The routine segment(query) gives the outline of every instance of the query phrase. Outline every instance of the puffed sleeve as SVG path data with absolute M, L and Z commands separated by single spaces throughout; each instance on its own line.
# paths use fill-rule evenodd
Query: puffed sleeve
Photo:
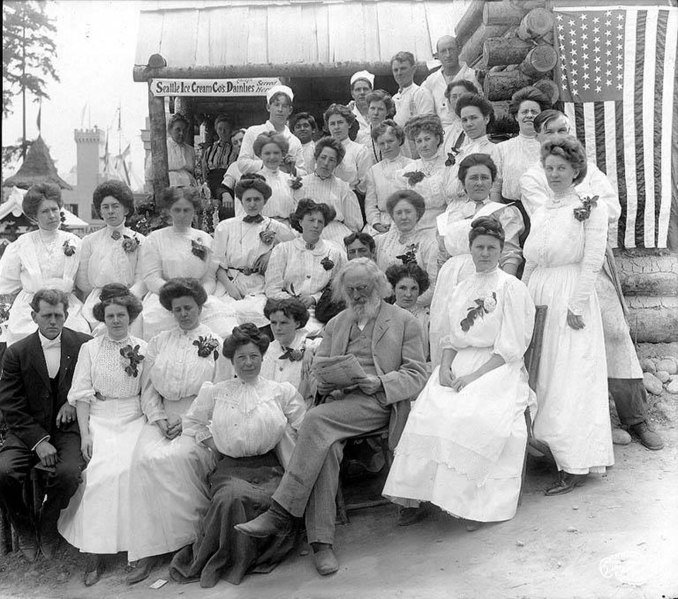
M 216 287 L 216 273 L 219 265 L 214 256 L 213 245 L 214 247 L 213 239 L 208 233 L 200 232 L 200 240 L 209 250 L 206 258 L 207 264 L 207 268 L 201 280 L 203 286 L 208 295 L 214 294 Z
M 306 406 L 300 393 L 288 381 L 281 384 L 278 401 L 281 408 L 287 419 L 288 423 L 281 439 L 275 448 L 275 452 L 283 468 L 286 468 L 291 458 L 296 442 L 297 432 L 306 413 Z
M 240 151 L 237 162 L 238 170 L 239 168 L 241 174 L 255 173 L 262 169 L 263 163 L 255 154 L 253 149 L 253 145 L 257 134 L 254 128 L 250 126 L 247 130 L 243 138 Z
M 81 290 L 87 296 L 94 288 L 92 284 L 90 283 L 88 274 L 89 270 L 89 263 L 92 252 L 91 237 L 89 235 L 82 239 L 80 256 L 80 260 L 76 276 L 76 287 Z
M 351 231 L 358 232 L 363 228 L 364 224 L 363 219 L 358 200 L 354 192 L 346 185 L 342 185 L 342 207 L 344 214 L 344 223 Z
M 432 114 L 436 114 L 433 96 L 428 87 L 421 87 L 416 91 L 415 102 L 417 115 Z
M 80 348 L 78 358 L 75 367 L 71 386 L 67 398 L 70 405 L 75 406 L 78 401 L 87 403 L 91 403 L 95 398 L 95 390 L 93 384 L 92 368 L 93 362 L 91 353 L 97 343 L 96 339 L 83 344 Z
M 134 282 L 130 289 L 130 290 L 136 297 L 141 298 L 146 294 L 147 289 L 143 279 L 141 265 L 141 254 L 142 248 L 147 238 L 139 233 L 135 233 L 134 235 L 139 242 L 139 247 L 137 250 L 137 254 L 135 264 Z
M 288 247 L 293 242 L 286 242 L 273 247 L 266 271 L 265 278 L 265 293 L 268 298 L 277 299 L 283 299 L 289 297 L 289 294 L 283 290 L 284 284 L 284 279 L 288 257 Z
M 599 201 L 591 210 L 589 218 L 583 221 L 585 237 L 584 246 L 584 251 L 579 278 L 573 294 L 569 299 L 568 308 L 576 315 L 582 315 L 584 305 L 594 288 L 596 278 L 602 266 L 604 260 L 607 241 L 608 218 L 606 203 Z
M 380 212 L 378 208 L 376 188 L 376 184 L 374 176 L 374 169 L 376 165 L 369 168 L 366 178 L 366 188 L 365 203 L 366 221 L 372 226 L 380 223 Z
M 608 222 L 612 224 L 616 223 L 621 215 L 621 207 L 617 193 L 609 179 L 595 164 L 589 163 L 587 167 L 589 171 L 589 181 L 592 192 L 596 195 L 605 203 L 608 213 Z
M 528 169 L 519 179 L 521 197 L 521 201 L 530 219 L 536 210 L 540 207 L 545 205 L 549 199 L 549 189 L 542 169 L 537 167 Z
M 20 277 L 21 275 L 21 264 L 19 243 L 16 241 L 7 246 L 4 253 L 0 259 L 0 294 L 12 294 L 21 290 L 22 286 Z
M 374 163 L 371 153 L 367 149 L 366 147 L 362 146 L 356 157 L 357 176 L 358 178 L 355 188 L 362 193 L 365 193 L 366 189 L 366 185 L 367 173 Z M 362 215 L 360 215 L 360 221 L 362 227 Z
M 200 389 L 198 395 L 191 405 L 189 409 L 182 419 L 182 434 L 195 437 L 196 443 L 202 443 L 206 440 L 213 437 L 209 425 L 213 415 L 215 401 L 214 400 L 214 384 L 210 382 L 205 382 Z
M 505 265 L 513 265 L 517 268 L 522 261 L 522 250 L 520 246 L 519 238 L 524 230 L 524 222 L 521 213 L 517 207 L 510 205 L 500 211 L 498 217 L 503 227 L 505 234 L 505 241 L 498 265 L 503 269 Z
M 429 306 L 432 300 L 438 273 L 438 247 L 436 238 L 431 235 L 421 241 L 420 251 L 423 269 L 427 272 L 429 279 L 429 288 L 417 298 L 417 304 L 424 306 Z
M 157 295 L 166 281 L 163 277 L 162 262 L 158 239 L 156 235 L 151 234 L 144 243 L 141 249 L 141 270 L 144 282 L 149 290 Z
M 514 362 L 523 358 L 531 339 L 534 323 L 535 307 L 527 289 L 523 283 L 516 279 L 506 281 L 502 291 L 501 308 L 501 324 L 494 346 L 494 352 L 503 358 L 506 363 Z
M 160 420 L 168 418 L 164 409 L 162 397 L 154 387 L 151 381 L 151 372 L 159 353 L 159 346 L 160 338 L 164 333 L 160 333 L 151 339 L 147 346 L 142 377 L 142 381 L 141 408 L 149 423 L 153 423 Z

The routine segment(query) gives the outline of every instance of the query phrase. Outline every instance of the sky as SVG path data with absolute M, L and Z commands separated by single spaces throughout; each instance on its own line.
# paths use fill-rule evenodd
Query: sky
M 65 176 L 76 163 L 75 129 L 97 126 L 105 130 L 111 127 L 111 147 L 117 152 L 118 141 L 117 126 L 117 108 L 122 107 L 122 149 L 131 142 L 133 168 L 142 178 L 144 153 L 140 133 L 148 113 L 147 88 L 143 83 L 134 83 L 132 77 L 140 9 L 144 2 L 124 0 L 59 0 L 48 4 L 47 13 L 54 18 L 57 31 L 54 37 L 58 54 L 54 62 L 61 82 L 48 81 L 46 90 L 51 99 L 43 101 L 41 118 L 43 138 L 47 144 L 60 175 Z M 7 146 L 16 142 L 22 135 L 21 97 L 17 96 L 14 102 L 14 113 L 2 122 L 2 143 Z M 34 139 L 38 134 L 37 123 L 38 106 L 27 96 L 27 138 Z M 13 169 L 8 169 L 3 178 L 11 175 Z

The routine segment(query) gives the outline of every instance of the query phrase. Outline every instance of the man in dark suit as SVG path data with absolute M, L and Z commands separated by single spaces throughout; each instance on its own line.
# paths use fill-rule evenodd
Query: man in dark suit
M 318 390 L 322 395 L 333 394 L 336 400 L 315 407 L 308 412 L 299 430 L 295 449 L 279 486 L 273 496 L 272 507 L 255 519 L 235 527 L 241 533 L 258 538 L 284 533 L 289 529 L 292 518 L 306 515 L 307 538 L 313 549 L 316 569 L 322 576 L 337 572 L 338 564 L 333 548 L 336 507 L 335 502 L 344 440 L 389 425 L 389 444 L 394 449 L 404 426 L 410 400 L 419 394 L 428 379 L 421 326 L 409 312 L 383 301 L 392 291 L 384 274 L 373 261 L 367 258 L 359 258 L 346 264 L 335 280 L 337 295 L 346 302 L 347 308 L 329 322 L 315 357 L 329 357 L 354 354 L 366 375 L 348 387 L 339 389 L 319 382 Z
M 80 440 L 75 409 L 66 402 L 80 346 L 91 337 L 63 327 L 67 317 L 68 296 L 60 290 L 43 289 L 35 294 L 31 303 L 32 317 L 38 328 L 36 332 L 8 347 L 4 356 L 0 378 L 0 409 L 9 429 L 4 445 L 0 449 L 0 501 L 7 512 L 18 534 L 19 548 L 29 561 L 34 561 L 38 552 L 37 531 L 43 555 L 52 558 L 60 540 L 56 527 L 60 511 L 65 508 L 77 488 L 84 463 L 80 452 Z M 31 469 L 38 463 L 47 471 L 46 498 L 35 523 L 31 521 L 30 512 L 23 499 L 24 482 Z

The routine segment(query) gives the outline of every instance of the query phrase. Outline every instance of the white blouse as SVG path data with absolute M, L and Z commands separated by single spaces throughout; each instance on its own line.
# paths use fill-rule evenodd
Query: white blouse
M 297 204 L 291 184 L 294 179 L 291 175 L 280 170 L 274 171 L 264 167 L 257 173 L 264 176 L 272 191 L 272 195 L 265 204 L 261 212 L 262 216 L 267 216 L 288 223 L 290 213 L 294 212 Z M 236 198 L 235 203 L 235 217 L 247 215 L 241 201 Z
M 81 346 L 74 372 L 72 384 L 68 396 L 68 402 L 74 406 L 78 401 L 88 403 L 108 400 L 138 398 L 140 393 L 145 366 L 146 342 L 133 336 L 129 336 L 121 341 L 115 341 L 105 334 L 92 339 Z M 136 376 L 125 371 L 130 365 L 130 360 L 121 355 L 121 350 L 126 347 L 135 348 L 140 357 L 145 356 L 137 365 L 137 372 Z
M 344 223 L 352 231 L 360 231 L 364 224 L 358 200 L 355 194 L 349 187 L 347 183 L 336 176 L 332 175 L 324 180 L 316 174 L 312 173 L 302 178 L 302 187 L 295 191 L 295 197 L 298 201 L 304 198 L 310 198 L 319 203 L 326 203 L 336 211 L 335 221 Z
M 388 199 L 394 192 L 405 188 L 403 179 L 396 177 L 396 173 L 406 168 L 415 161 L 399 153 L 395 159 L 384 159 L 371 167 L 367 175 L 365 205 L 366 217 L 369 224 L 373 226 L 377 224 L 387 225 L 391 224 L 392 220 L 387 210 L 386 203 Z
M 266 273 L 266 286 L 265 293 L 269 298 L 278 299 L 283 299 L 293 295 L 310 295 L 318 301 L 324 289 L 336 273 L 340 271 L 346 260 L 345 254 L 342 248 L 332 242 L 320 239 L 313 249 L 307 249 L 304 239 L 300 237 L 293 240 L 279 244 L 273 250 Z M 327 269 L 322 263 L 325 259 L 332 261 L 331 265 L 326 261 Z
M 486 135 L 473 140 L 468 140 L 467 143 L 463 144 L 459 153 L 456 157 L 455 164 L 449 168 L 450 195 L 453 201 L 464 199 L 466 197 L 466 193 L 461 182 L 458 177 L 459 166 L 463 159 L 471 154 L 476 153 L 486 154 L 490 156 L 497 166 L 499 161 L 498 156 L 498 145 L 490 141 Z M 501 192 L 499 179 L 497 178 L 492 187 L 491 196 L 493 200 L 498 201 Z
M 511 200 L 520 200 L 520 177 L 534 164 L 540 161 L 541 143 L 534 137 L 529 137 L 519 134 L 518 136 L 496 145 L 496 152 L 494 156 L 498 172 L 498 178 L 501 184 L 501 193 L 504 198 Z
M 40 236 L 41 231 L 37 230 L 21 235 L 18 239 L 7 246 L 0 260 L 0 294 L 13 294 L 20 290 L 33 294 L 44 287 L 55 288 L 70 294 L 73 289 L 81 251 L 81 240 L 73 234 L 65 231 L 58 230 L 51 243 L 45 243 Z M 64 244 L 68 244 L 74 253 L 68 257 L 64 251 Z
M 348 137 L 341 142 L 346 152 L 344 158 L 334 171 L 334 175 L 348 184 L 351 189 L 365 194 L 367 172 L 374 163 L 372 155 L 365 146 L 352 140 Z
M 150 423 L 168 418 L 162 403 L 168 401 L 177 401 L 197 395 L 203 383 L 215 380 L 223 359 L 222 352 L 223 340 L 204 324 L 200 324 L 194 330 L 185 331 L 177 326 L 173 329 L 161 332 L 148 343 L 144 365 L 144 381 L 141 402 L 142 410 Z M 201 342 L 212 342 L 216 347 L 205 356 L 199 355 L 199 347 L 195 344 Z
M 275 127 L 271 121 L 267 120 L 263 125 L 255 125 L 248 128 L 243 138 L 239 155 L 237 161 L 238 169 L 241 174 L 251 173 L 255 173 L 261 170 L 263 166 L 263 162 L 254 153 L 253 145 L 258 136 L 262 133 L 272 131 L 276 131 Z M 307 173 L 307 168 L 305 164 L 303 151 L 301 143 L 297 137 L 295 137 L 286 125 L 280 133 L 287 141 L 289 145 L 288 153 L 294 157 L 296 167 L 300 174 Z
M 199 444 L 212 437 L 219 452 L 234 458 L 262 455 L 272 450 L 281 441 L 288 425 L 295 431 L 299 428 L 306 412 L 302 398 L 291 384 L 274 382 L 258 377 L 255 383 L 250 384 L 237 379 L 213 384 L 206 381 L 184 418 L 184 433 L 194 437 Z
M 142 246 L 141 261 L 141 270 L 143 279 L 150 292 L 158 294 L 162 286 L 170 279 L 178 277 L 190 277 L 200 279 L 208 294 L 213 293 L 216 286 L 216 272 L 217 264 L 212 258 L 212 238 L 208 233 L 192 228 L 185 232 L 177 232 L 171 226 L 151 232 Z M 204 260 L 193 253 L 193 246 L 192 241 L 206 248 L 206 254 Z
M 76 281 L 77 287 L 86 294 L 109 283 L 121 283 L 131 288 L 132 292 L 140 298 L 146 290 L 142 280 L 140 264 L 141 246 L 145 240 L 144 236 L 126 226 L 113 228 L 108 226 L 83 238 Z M 117 230 L 118 240 L 112 237 Z

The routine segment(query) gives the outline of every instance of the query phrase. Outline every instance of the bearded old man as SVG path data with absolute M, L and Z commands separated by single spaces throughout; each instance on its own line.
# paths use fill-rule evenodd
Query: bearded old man
M 320 395 L 332 394 L 335 400 L 321 404 L 309 411 L 299 430 L 296 447 L 282 481 L 274 494 L 272 507 L 254 520 L 235 526 L 238 531 L 249 536 L 262 538 L 272 535 L 284 535 L 290 530 L 293 517 L 305 516 L 308 541 L 313 548 L 316 570 L 323 576 L 338 571 L 338 563 L 333 549 L 336 510 L 335 501 L 344 441 L 352 437 L 377 430 L 389 423 L 389 445 L 395 447 L 403 427 L 410 400 L 419 394 L 427 379 L 422 330 L 417 320 L 408 312 L 383 301 L 392 292 L 387 279 L 374 262 L 367 258 L 359 258 L 346 264 L 335 279 L 334 286 L 337 298 L 346 302 L 347 308 L 328 323 L 315 358 L 354 354 L 367 375 L 350 388 L 338 389 L 322 384 L 317 385 Z

